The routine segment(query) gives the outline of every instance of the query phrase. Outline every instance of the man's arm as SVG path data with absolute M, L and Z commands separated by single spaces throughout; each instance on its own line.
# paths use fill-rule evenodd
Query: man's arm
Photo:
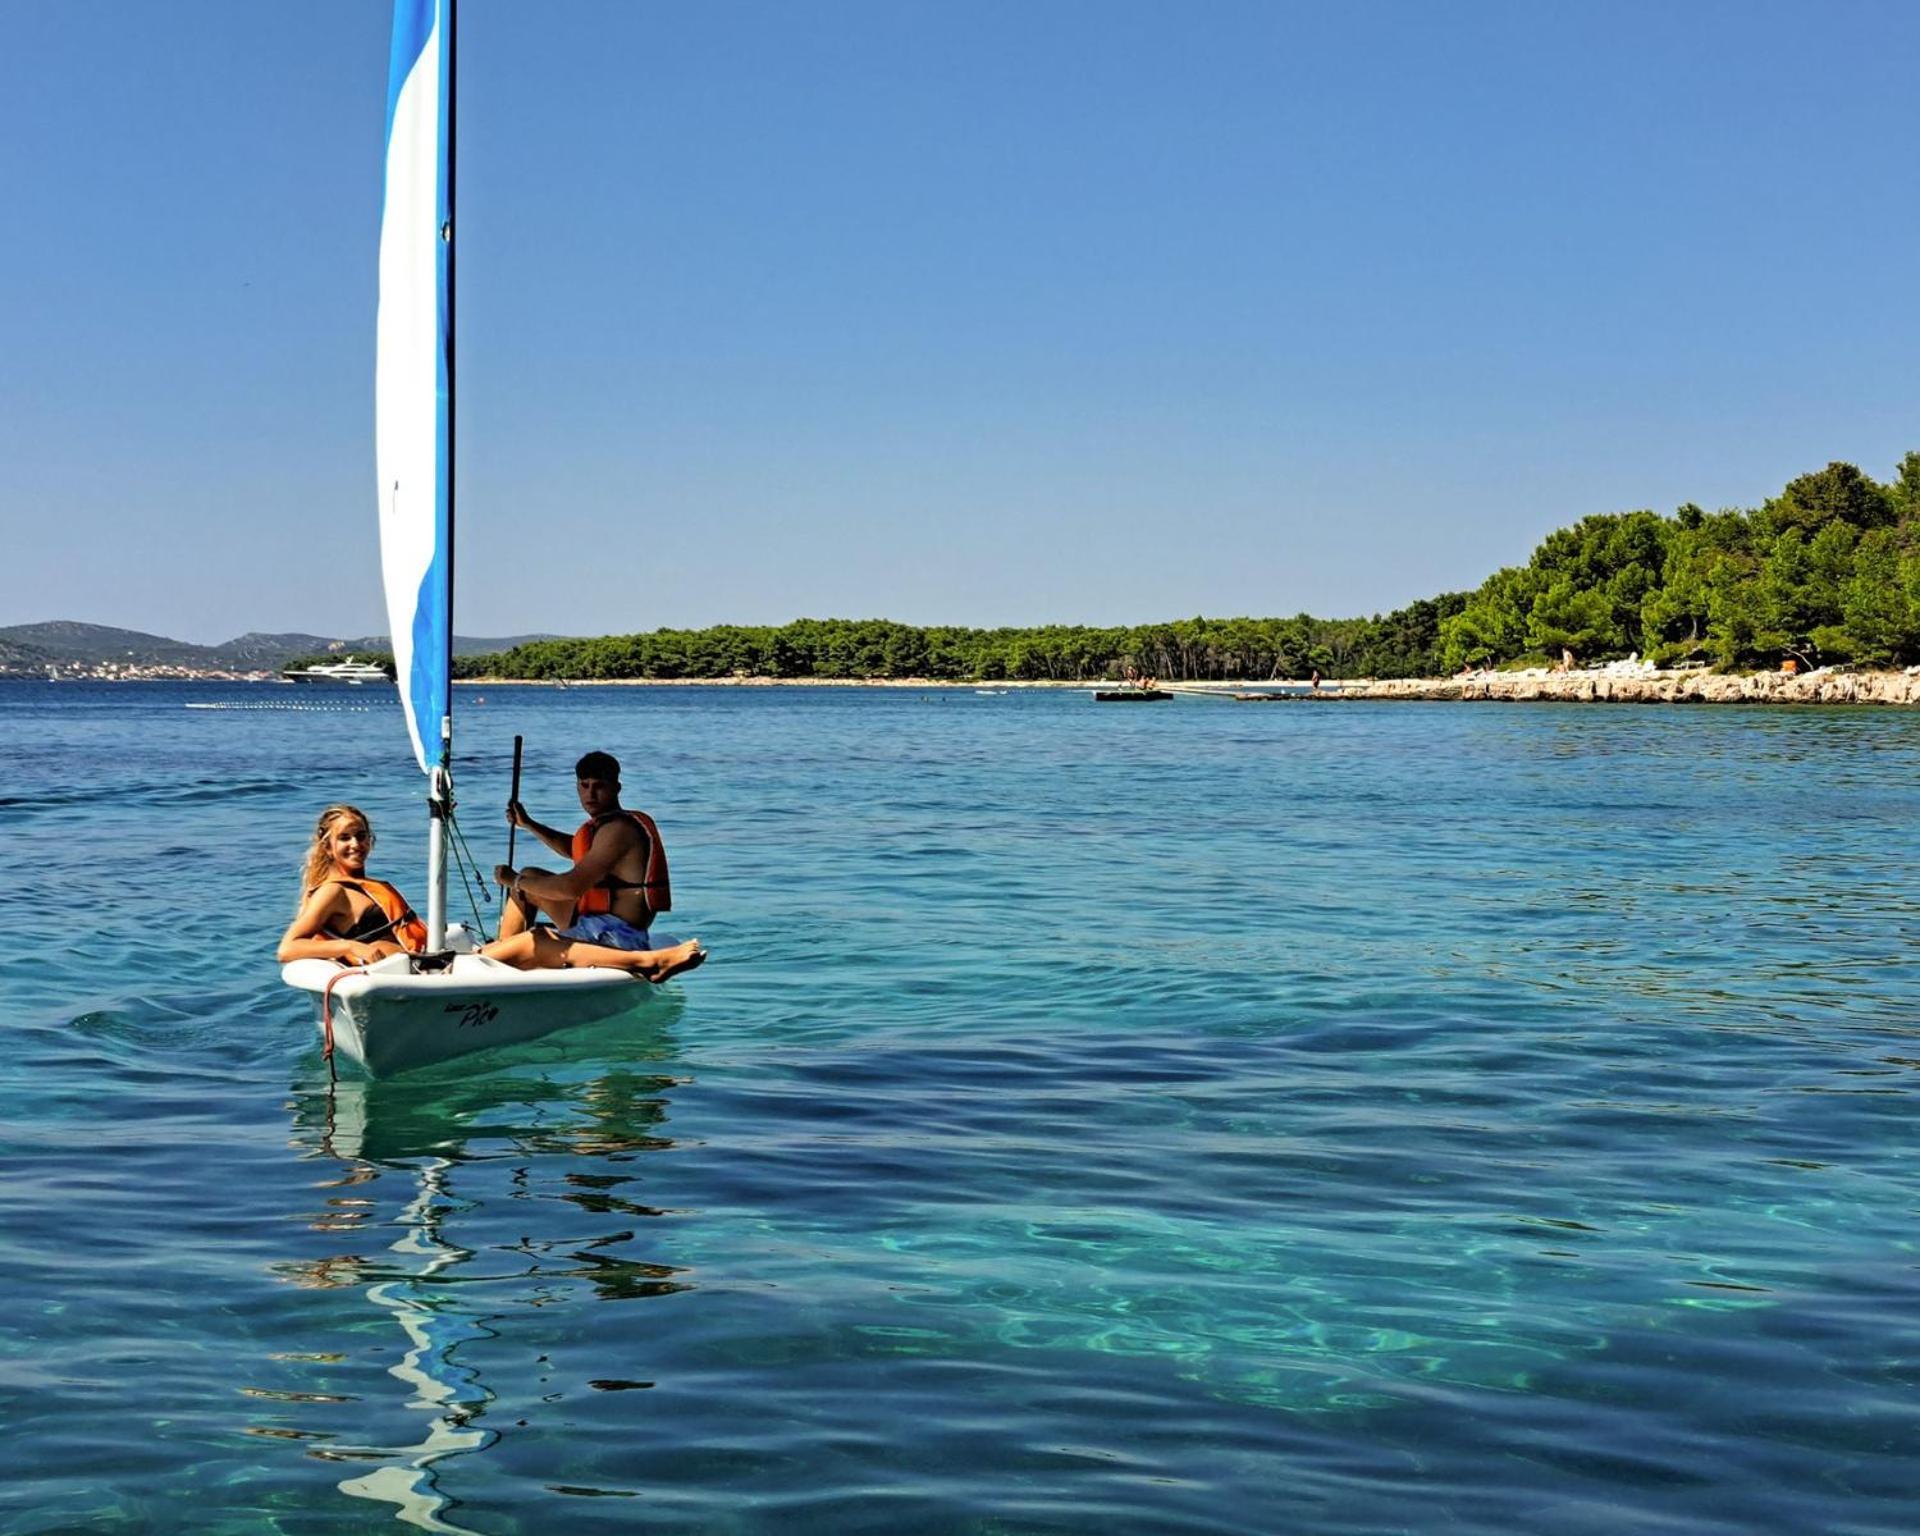
M 511 824 L 530 831 L 551 850 L 571 859 L 572 835 L 537 822 L 527 813 L 523 804 L 515 800 L 508 803 L 507 818 Z
M 522 875 L 515 881 L 515 889 L 536 901 L 577 901 L 611 873 L 614 865 L 628 852 L 635 848 L 641 835 L 634 823 L 624 817 L 602 823 L 584 857 L 565 873 Z M 571 852 L 571 839 L 562 851 Z

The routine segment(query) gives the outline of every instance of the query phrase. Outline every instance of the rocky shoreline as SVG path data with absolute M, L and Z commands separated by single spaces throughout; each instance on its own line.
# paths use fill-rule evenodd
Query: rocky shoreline
M 1723 675 L 1699 670 L 1620 675 L 1604 673 L 1479 673 L 1448 679 L 1399 679 L 1348 683 L 1295 697 L 1311 699 L 1401 699 L 1461 701 L 1710 704 L 1779 704 L 1920 705 L 1920 674 L 1901 672 L 1818 672 L 1797 676 L 1778 673 Z
M 1304 679 L 1162 684 L 1170 692 L 1190 696 L 1310 703 L 1377 700 L 1663 704 L 1920 705 L 1920 671 L 1716 674 L 1702 670 L 1621 673 L 1604 670 L 1562 674 L 1536 670 L 1520 672 L 1482 672 L 1442 679 L 1328 680 L 1316 691 Z M 459 688 L 726 687 L 773 687 L 940 689 L 995 693 L 1017 690 L 1095 690 L 1115 688 L 1113 681 L 775 678 L 599 679 L 565 681 L 485 677 L 454 680 Z M 294 686 L 272 674 L 129 668 L 24 680 L 41 681 L 246 683 Z
M 1816 672 L 1795 676 L 1782 673 L 1727 675 L 1700 670 L 1627 672 L 1605 669 L 1565 674 L 1536 669 L 1518 672 L 1485 671 L 1443 679 L 1328 680 L 1315 692 L 1304 679 L 1162 684 L 1169 691 L 1184 695 L 1317 703 L 1353 700 L 1633 703 L 1920 705 L 1920 672 Z M 1116 687 L 1114 681 L 876 679 L 729 677 L 725 678 L 578 680 L 557 687 L 699 687 L 703 686 L 949 689 L 983 692 L 1038 689 L 1091 691 Z M 465 686 L 557 686 L 551 681 L 490 678 L 458 680 Z

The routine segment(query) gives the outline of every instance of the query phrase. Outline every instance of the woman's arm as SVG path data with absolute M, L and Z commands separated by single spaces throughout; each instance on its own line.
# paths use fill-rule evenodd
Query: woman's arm
M 345 889 L 336 882 L 328 881 L 319 886 L 307 899 L 283 935 L 277 950 L 277 960 L 282 963 L 305 958 L 336 959 L 351 965 L 364 964 L 397 952 L 397 945 L 384 941 L 367 942 L 338 938 L 325 931 L 335 919 L 351 919 L 351 906 Z

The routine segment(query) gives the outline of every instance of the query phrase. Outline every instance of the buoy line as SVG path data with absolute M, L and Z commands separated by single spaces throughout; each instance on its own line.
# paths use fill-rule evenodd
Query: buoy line
M 186 702 L 182 706 L 187 709 L 241 711 L 328 712 L 369 712 L 370 705 L 323 704 L 240 703 L 230 702 Z

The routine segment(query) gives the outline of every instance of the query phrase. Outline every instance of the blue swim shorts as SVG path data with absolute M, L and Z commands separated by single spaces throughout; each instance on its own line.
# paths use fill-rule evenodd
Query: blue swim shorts
M 648 931 L 636 928 L 619 918 L 608 914 L 590 914 L 577 918 L 572 926 L 559 932 L 558 937 L 592 943 L 629 951 L 644 951 L 654 948 Z

